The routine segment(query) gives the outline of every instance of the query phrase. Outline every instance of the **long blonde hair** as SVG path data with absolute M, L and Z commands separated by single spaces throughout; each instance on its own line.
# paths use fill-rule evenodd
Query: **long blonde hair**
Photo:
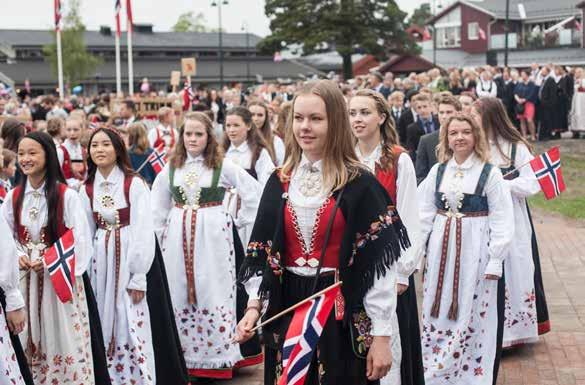
M 346 102 L 340 90 L 333 81 L 323 80 L 309 83 L 299 90 L 292 102 L 292 111 L 289 115 L 289 119 L 293 120 L 296 98 L 307 95 L 317 95 L 324 101 L 326 109 L 328 130 L 323 153 L 323 164 L 324 184 L 332 191 L 338 190 L 359 175 L 363 168 L 354 150 L 354 140 L 349 121 Z M 287 157 L 281 171 L 281 180 L 288 180 L 301 161 L 302 151 L 294 136 L 293 129 L 287 129 L 285 133 L 285 142 Z M 289 127 L 293 128 L 293 123 L 289 122 Z
M 453 151 L 449 148 L 448 137 L 448 133 L 450 125 L 454 121 L 466 122 L 471 126 L 475 144 L 474 145 L 474 151 L 483 162 L 489 162 L 490 158 L 490 152 L 488 143 L 483 130 L 479 126 L 475 120 L 471 116 L 459 113 L 449 118 L 444 127 L 439 131 L 440 139 L 437 148 L 437 160 L 442 163 L 449 161 L 453 156 Z

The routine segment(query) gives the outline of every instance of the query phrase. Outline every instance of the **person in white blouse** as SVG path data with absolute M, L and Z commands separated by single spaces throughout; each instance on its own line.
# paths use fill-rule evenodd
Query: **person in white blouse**
M 167 107 L 161 107 L 158 112 L 158 116 L 159 124 L 148 132 L 148 139 L 151 148 L 156 149 L 162 147 L 167 154 L 171 152 L 177 141 L 178 134 L 174 127 L 175 116 L 173 108 Z
M 250 296 L 247 310 L 237 329 L 237 340 L 242 343 L 254 335 L 251 330 L 261 316 L 263 300 L 267 308 L 264 317 L 268 318 L 339 280 L 343 281 L 340 293 L 325 325 L 309 367 L 305 385 L 344 384 L 364 385 L 387 375 L 392 365 L 391 338 L 395 334 L 392 320 L 396 311 L 396 260 L 400 257 L 401 245 L 408 245 L 408 236 L 384 189 L 362 165 L 356 155 L 345 100 L 336 83 L 325 80 L 309 83 L 297 93 L 293 102 L 293 125 L 287 133 L 288 155 L 283 168 L 274 172 L 265 187 L 248 250 L 239 278 Z M 275 383 L 281 374 L 281 350 L 291 317 L 284 317 L 264 327 L 265 355 L 265 384 Z M 349 327 L 356 329 L 350 334 Z
M 497 84 L 493 81 L 491 73 L 489 69 L 485 69 L 481 74 L 478 82 L 476 86 L 476 94 L 478 98 L 487 97 L 497 97 Z
M 418 196 L 423 243 L 428 241 L 426 249 L 427 260 L 423 294 L 423 308 L 422 348 L 426 385 L 453 384 L 472 384 L 491 385 L 496 379 L 499 365 L 498 338 L 498 289 L 504 289 L 497 284 L 503 273 L 503 260 L 507 255 L 514 232 L 514 219 L 510 214 L 513 209 L 511 196 L 499 169 L 489 164 L 489 148 L 485 137 L 475 121 L 469 115 L 456 115 L 448 120 L 441 132 L 438 156 L 439 163 L 434 166 L 427 177 L 418 188 Z
M 259 132 L 253 121 L 251 112 L 244 107 L 237 106 L 227 111 L 225 125 L 225 132 L 223 140 L 223 146 L 225 153 L 225 157 L 244 169 L 257 180 L 258 180 L 262 189 L 275 167 L 268 151 L 268 146 Z M 240 201 L 239 191 L 235 190 L 228 191 L 227 208 L 236 221 L 240 215 L 239 203 Z M 247 246 L 252 229 L 253 222 L 250 222 L 247 226 L 243 226 L 238 229 L 239 238 L 245 250 Z
M 1 209 L 2 215 L 8 224 L 10 234 L 14 234 L 20 268 L 25 276 L 20 282 L 26 298 L 27 326 L 20 336 L 35 383 L 66 383 L 79 385 L 99 382 L 94 377 L 94 362 L 90 337 L 90 327 L 91 317 L 98 316 L 88 311 L 88 301 L 82 276 L 89 264 L 91 253 L 91 241 L 86 217 L 82 213 L 80 201 L 76 192 L 66 187 L 61 173 L 53 140 L 47 133 L 31 132 L 20 141 L 18 148 L 18 161 L 24 176 L 18 186 L 10 191 Z M 58 298 L 43 260 L 43 253 L 71 228 L 74 236 L 75 263 L 73 297 L 71 301 L 64 303 Z
M 267 149 L 271 155 L 271 159 L 276 166 L 283 166 L 285 155 L 285 148 L 283 140 L 281 138 L 274 134 L 270 123 L 268 106 L 263 102 L 259 100 L 251 101 L 247 106 L 252 115 L 252 120 L 268 146 Z
M 180 130 L 177 144 L 169 161 L 155 180 L 152 190 L 152 205 L 155 232 L 161 247 L 167 272 L 175 319 L 184 354 L 185 361 L 191 377 L 231 378 L 234 366 L 245 366 L 262 360 L 259 344 L 255 357 L 244 357 L 238 345 L 232 343 L 236 325 L 236 249 L 234 242 L 234 226 L 238 229 L 252 223 L 255 217 L 261 192 L 260 184 L 242 168 L 223 156 L 214 135 L 212 122 L 204 113 L 194 112 L 186 115 L 184 124 Z M 242 201 L 238 217 L 234 220 L 225 208 L 226 189 L 236 188 Z
M 64 153 L 64 157 L 69 159 L 72 173 L 72 179 L 68 179 L 68 186 L 74 189 L 78 190 L 87 173 L 86 159 L 86 151 L 83 147 L 80 142 L 82 130 L 82 121 L 74 117 L 69 117 L 66 121 L 66 133 L 67 137 L 64 141 L 61 147 Z
M 484 98 L 474 105 L 473 113 L 474 117 L 483 130 L 490 144 L 491 163 L 500 168 L 504 175 L 505 183 L 511 191 L 515 226 L 514 237 L 504 263 L 506 293 L 505 300 L 505 323 L 503 323 L 503 348 L 522 344 L 537 342 L 539 333 L 544 331 L 537 317 L 537 294 L 535 288 L 535 262 L 533 258 L 533 244 L 532 240 L 533 234 L 528 206 L 526 198 L 539 192 L 540 186 L 531 168 L 526 166 L 533 158 L 531 147 L 510 121 L 500 100 L 495 98 Z
M 395 333 L 392 339 L 393 357 L 394 361 L 390 374 L 382 379 L 381 384 L 390 384 L 415 385 L 424 381 L 423 373 L 418 312 L 413 274 L 420 264 L 419 240 L 420 224 L 417 201 L 411 198 L 416 195 L 417 183 L 413 163 L 407 152 L 398 145 L 398 134 L 395 129 L 390 107 L 381 94 L 367 89 L 358 91 L 349 101 L 349 117 L 353 133 L 358 140 L 355 148 L 358 158 L 374 174 L 390 196 L 409 234 L 411 245 L 397 262 L 397 279 L 398 287 L 397 316 L 392 319 Z
M 88 177 L 80 192 L 82 206 L 90 227 L 93 240 L 93 254 L 89 270 L 92 287 L 96 297 L 103 331 L 104 344 L 107 350 L 109 375 L 113 383 L 131 382 L 135 384 L 156 384 L 156 378 L 149 310 L 145 295 L 147 289 L 146 278 L 154 257 L 155 241 L 149 191 L 145 182 L 132 171 L 122 138 L 112 130 L 101 128 L 92 133 L 89 139 Z

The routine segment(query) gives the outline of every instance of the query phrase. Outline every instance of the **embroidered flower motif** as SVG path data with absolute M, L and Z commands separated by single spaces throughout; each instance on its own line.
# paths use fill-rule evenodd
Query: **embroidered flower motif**
M 379 234 L 385 229 L 392 225 L 392 223 L 400 218 L 395 210 L 394 206 L 388 206 L 386 212 L 378 217 L 378 220 L 370 224 L 368 231 L 364 234 L 357 233 L 353 253 L 355 254 L 357 250 L 365 246 L 369 241 L 373 241 L 379 238 Z

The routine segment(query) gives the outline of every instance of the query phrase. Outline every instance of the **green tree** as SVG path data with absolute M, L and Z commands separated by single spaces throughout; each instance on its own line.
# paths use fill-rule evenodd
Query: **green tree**
M 305 54 L 331 48 L 335 49 L 343 58 L 343 71 L 345 79 L 352 78 L 352 69 L 351 54 L 358 52 L 364 52 L 383 58 L 390 53 L 416 53 L 419 49 L 405 31 L 404 22 L 407 14 L 399 8 L 394 0 L 270 0 L 266 0 L 265 13 L 270 19 L 271 34 L 260 43 L 259 48 L 263 51 L 273 52 L 284 48 L 291 44 L 301 44 Z
M 425 25 L 426 21 L 432 17 L 431 8 L 429 3 L 423 3 L 416 9 L 415 9 L 408 22 L 409 25 L 417 25 L 421 27 Z
M 67 85 L 73 85 L 86 78 L 95 72 L 96 67 L 102 62 L 101 59 L 93 55 L 87 51 L 84 39 L 85 31 L 85 27 L 82 22 L 79 12 L 80 4 L 80 0 L 70 0 L 70 5 L 68 14 L 64 17 L 61 35 L 63 70 L 64 83 Z M 57 63 L 57 51 L 56 42 L 43 47 L 43 52 L 45 57 L 45 61 L 49 62 L 53 75 L 57 77 L 58 68 Z
M 180 15 L 176 23 L 171 29 L 175 32 L 209 32 L 209 31 L 206 25 L 206 21 L 203 13 L 199 13 L 195 16 L 193 12 L 188 12 Z

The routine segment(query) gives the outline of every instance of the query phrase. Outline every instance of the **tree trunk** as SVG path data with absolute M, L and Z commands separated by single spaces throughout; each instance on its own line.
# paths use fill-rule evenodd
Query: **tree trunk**
M 346 54 L 341 54 L 343 61 L 343 77 L 346 81 L 353 78 L 353 67 L 351 57 L 351 53 L 344 53 Z

